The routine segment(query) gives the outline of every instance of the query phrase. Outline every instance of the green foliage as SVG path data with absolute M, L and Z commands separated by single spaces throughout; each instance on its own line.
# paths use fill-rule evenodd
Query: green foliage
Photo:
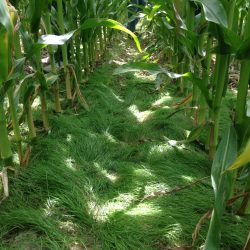
M 207 237 L 204 248 L 205 250 L 216 249 L 220 249 L 221 226 L 221 222 L 223 214 L 225 210 L 226 204 L 230 196 L 231 189 L 233 180 L 231 173 L 224 173 L 234 161 L 237 155 L 237 142 L 236 133 L 234 129 L 230 128 L 225 134 L 222 138 L 215 156 L 212 167 L 211 174 L 213 189 L 214 189 L 215 201 L 212 215 Z
M 228 27 L 227 15 L 222 3 L 220 0 L 192 0 L 198 3 L 202 4 L 204 11 L 206 20 L 209 21 L 216 23 L 225 27 Z
M 91 107 L 89 112 L 79 109 L 77 114 L 68 108 L 63 115 L 51 116 L 52 131 L 48 136 L 40 135 L 33 148 L 29 167 L 18 175 L 10 178 L 12 196 L 1 205 L 0 222 L 0 248 L 13 248 L 18 244 L 19 248 L 28 244 L 38 248 L 58 249 L 67 248 L 76 242 L 80 248 L 86 246 L 96 249 L 154 249 L 190 245 L 192 232 L 200 216 L 207 211 L 213 198 L 211 184 L 208 180 L 178 193 L 143 200 L 145 195 L 186 185 L 209 174 L 210 162 L 205 154 L 196 143 L 188 144 L 183 147 L 168 145 L 164 139 L 163 134 L 173 141 L 186 139 L 185 130 L 192 130 L 193 126 L 187 118 L 180 113 L 166 121 L 166 116 L 172 112 L 170 107 L 181 99 L 174 96 L 175 88 L 170 86 L 161 92 L 155 91 L 154 80 L 148 76 L 137 74 L 118 76 L 112 76 L 112 72 L 118 67 L 111 62 L 116 60 L 120 54 L 129 56 L 125 51 L 127 43 L 111 49 L 112 57 L 106 59 L 107 63 L 97 69 L 90 77 L 88 86 L 82 87 Z M 229 247 L 240 248 L 244 243 L 249 224 L 247 218 L 226 214 L 223 218 L 223 229 L 222 245 L 225 249 Z M 139 122 L 132 108 L 135 104 L 141 112 L 150 111 L 153 113 L 143 122 Z M 201 235 L 197 243 L 197 249 L 206 235 L 208 224 L 205 224 L 200 233 Z M 37 110 L 36 119 L 40 117 Z M 133 49 L 129 54 L 136 53 Z M 27 232 L 29 239 L 24 236 Z

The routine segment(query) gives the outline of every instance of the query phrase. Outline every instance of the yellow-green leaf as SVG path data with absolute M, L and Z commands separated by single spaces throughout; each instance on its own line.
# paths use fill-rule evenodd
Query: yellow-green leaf
M 237 158 L 234 162 L 228 169 L 229 170 L 235 170 L 243 166 L 249 162 L 250 162 L 250 140 L 249 140 L 244 150 L 243 151 Z
M 82 24 L 81 28 L 82 30 L 99 27 L 103 26 L 106 27 L 113 29 L 119 30 L 124 32 L 130 35 L 134 40 L 137 47 L 140 52 L 142 51 L 138 37 L 132 32 L 120 23 L 116 21 L 111 19 L 101 18 L 89 18 Z

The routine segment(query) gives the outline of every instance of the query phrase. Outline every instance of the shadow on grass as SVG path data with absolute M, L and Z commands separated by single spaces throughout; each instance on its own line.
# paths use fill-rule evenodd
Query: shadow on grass
M 155 92 L 153 79 L 142 75 L 112 76 L 114 64 L 106 64 L 95 72 L 83 91 L 91 107 L 91 112 L 80 111 L 78 115 L 69 111 L 62 116 L 50 116 L 51 134 L 45 137 L 39 137 L 37 143 L 34 147 L 29 168 L 11 179 L 11 197 L 0 206 L 0 249 L 52 249 L 120 249 L 165 249 L 169 246 L 189 245 L 191 241 L 191 234 L 198 220 L 212 204 L 212 192 L 209 183 L 203 183 L 183 192 L 148 200 L 143 200 L 144 196 L 154 192 L 176 188 L 199 178 L 209 175 L 211 163 L 207 159 L 206 154 L 192 144 L 181 148 L 169 146 L 163 136 L 176 140 L 185 139 L 185 131 L 192 128 L 190 121 L 182 114 L 178 114 L 170 119 L 165 119 L 172 111 L 170 106 L 180 100 L 167 91 Z M 230 216 L 230 231 L 223 237 L 224 242 L 233 237 L 232 247 L 237 249 L 243 242 L 247 232 L 246 220 Z M 201 233 L 199 244 L 204 240 L 207 228 L 207 223 Z

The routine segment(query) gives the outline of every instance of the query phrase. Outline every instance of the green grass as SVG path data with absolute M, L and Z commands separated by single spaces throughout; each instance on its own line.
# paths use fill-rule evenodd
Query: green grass
M 174 88 L 168 86 L 160 92 L 155 91 L 154 80 L 144 75 L 134 74 L 113 77 L 112 73 L 117 64 L 111 61 L 130 57 L 124 52 L 127 44 L 112 49 L 113 56 L 108 57 L 106 62 L 93 73 L 83 91 L 91 107 L 90 113 L 80 109 L 77 113 L 68 110 L 62 115 L 50 115 L 51 133 L 45 136 L 40 135 L 33 148 L 29 167 L 17 176 L 12 176 L 10 182 L 10 197 L 0 205 L 0 250 L 29 249 L 93 249 L 104 250 L 169 249 L 167 247 L 187 245 L 191 245 L 191 235 L 200 217 L 213 205 L 213 192 L 208 180 L 181 192 L 143 201 L 144 196 L 156 191 L 168 190 L 185 185 L 210 174 L 211 163 L 204 152 L 194 143 L 179 147 L 170 146 L 166 141 L 166 137 L 172 140 L 181 140 L 185 138 L 187 130 L 192 130 L 192 121 L 181 112 L 169 119 L 165 117 L 174 111 L 169 106 L 181 99 L 172 95 Z M 250 224 L 249 218 L 225 214 L 223 222 L 222 249 L 242 249 Z M 202 228 L 197 243 L 197 247 L 204 242 L 208 226 L 208 221 Z M 225 124 L 228 118 L 225 113 L 221 122 Z M 135 52 L 130 49 L 130 55 Z M 225 106 L 225 112 L 229 111 Z

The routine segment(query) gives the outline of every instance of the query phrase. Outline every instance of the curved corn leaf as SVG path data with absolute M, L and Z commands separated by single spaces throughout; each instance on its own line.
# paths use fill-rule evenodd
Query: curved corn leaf
M 43 35 L 41 36 L 36 44 L 51 45 L 62 45 L 66 43 L 67 41 L 73 37 L 75 33 L 79 32 L 81 29 L 84 30 L 103 26 L 114 29 L 120 30 L 132 36 L 136 44 L 139 51 L 141 52 L 141 48 L 140 43 L 136 35 L 124 26 L 118 22 L 114 20 L 109 19 L 91 18 L 87 19 L 79 29 L 73 30 L 63 35 L 55 35 L 51 34 L 47 35 Z
M 220 0 L 191 0 L 193 1 L 202 4 L 204 11 L 206 20 L 212 22 L 216 23 L 225 27 L 228 27 L 227 15 L 225 10 Z
M 138 49 L 141 53 L 141 46 L 139 41 L 136 35 L 120 23 L 116 21 L 111 19 L 101 18 L 89 18 L 81 25 L 80 29 L 83 30 L 99 27 L 104 26 L 113 29 L 119 30 L 124 32 L 128 34 L 133 38 Z
M 250 162 L 250 140 L 249 140 L 244 150 L 243 151 L 237 158 L 234 162 L 228 169 L 230 171 L 235 170 L 245 165 Z
M 150 13 L 147 18 L 148 21 L 152 21 L 155 15 L 161 6 L 162 5 L 154 5 Z

